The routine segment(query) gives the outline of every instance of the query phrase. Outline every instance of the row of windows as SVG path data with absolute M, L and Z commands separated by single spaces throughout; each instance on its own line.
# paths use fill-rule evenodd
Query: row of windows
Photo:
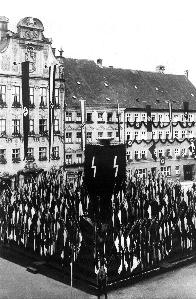
M 119 137 L 118 131 L 114 132 L 116 133 L 112 132 L 106 132 L 106 134 L 108 135 L 104 136 L 104 132 L 97 132 L 97 138 L 102 138 L 107 136 L 109 138 Z M 66 144 L 67 143 L 72 143 L 73 141 L 73 133 L 71 132 L 66 132 L 65 137 Z M 92 142 L 93 141 L 92 136 L 92 132 L 87 132 L 86 134 L 86 138 L 88 142 Z M 77 142 L 80 142 L 81 140 L 81 132 L 76 132 L 76 136 Z M 115 137 L 114 135 L 115 133 Z
M 165 149 L 155 149 L 154 153 L 156 157 L 158 157 L 160 158 L 164 156 L 167 157 L 172 157 L 173 154 L 176 157 L 180 156 L 184 157 L 186 155 L 192 155 L 192 152 L 188 149 L 184 148 L 180 149 L 178 148 L 174 148 L 172 152 L 172 150 L 168 148 L 169 149 L 163 150 Z M 130 151 L 127 151 L 127 160 L 133 159 L 143 159 L 147 158 L 147 156 L 148 150 L 135 150 L 134 152 Z
M 21 90 L 20 86 L 13 86 L 12 89 L 13 105 L 20 104 L 21 104 Z M 39 92 L 40 107 L 41 106 L 47 106 L 48 93 L 48 89 L 45 87 L 40 87 Z M 6 86 L 4 85 L 0 85 L 0 104 L 6 102 Z M 35 104 L 34 100 L 35 96 L 34 87 L 30 87 L 29 89 L 30 101 L 30 105 L 34 105 Z M 57 107 L 59 104 L 59 89 L 57 88 L 55 88 L 55 95 L 54 102 Z
M 171 175 L 171 166 L 162 166 L 161 168 L 160 166 L 161 174 L 162 174 L 167 177 L 170 177 Z M 137 175 L 142 178 L 146 178 L 147 174 L 147 168 L 143 168 L 141 169 L 137 169 Z M 175 175 L 178 176 L 180 175 L 180 167 L 181 166 L 177 165 L 175 167 Z M 134 175 L 133 174 L 132 170 L 128 170 L 130 176 Z
M 39 160 L 47 160 L 47 147 L 39 147 Z M 12 160 L 15 161 L 15 160 L 20 161 L 21 159 L 21 155 L 20 148 L 17 148 L 12 150 Z M 52 148 L 52 158 L 57 159 L 59 159 L 59 148 L 60 147 L 56 146 Z M 0 149 L 0 163 L 1 163 L 6 160 L 6 149 Z M 28 148 L 27 158 L 32 159 L 34 159 L 34 148 Z
M 21 133 L 21 121 L 17 119 L 13 119 L 15 120 L 12 120 L 12 134 L 16 135 Z M 47 131 L 47 119 L 39 119 L 39 133 L 42 134 L 46 133 Z M 6 119 L 0 119 L 0 134 L 6 134 Z M 30 119 L 29 122 L 29 133 L 32 134 L 33 134 L 35 130 L 34 129 L 34 123 L 35 123 L 34 119 Z M 55 119 L 53 129 L 54 129 L 54 133 L 60 133 L 59 130 L 59 119 Z
M 126 116 L 127 121 L 132 122 L 130 121 L 135 121 L 137 122 L 142 121 L 146 122 L 147 120 L 147 113 L 140 113 L 142 114 L 136 113 L 127 113 Z M 160 121 L 161 122 L 169 122 L 169 113 L 162 113 L 160 114 L 152 113 L 151 116 L 152 121 L 156 122 Z M 180 121 L 184 122 L 186 120 L 184 116 L 184 114 L 173 114 L 173 116 L 172 118 L 174 122 Z M 188 114 L 188 121 L 190 122 L 194 120 L 193 114 Z
M 131 131 L 127 132 L 127 140 L 135 139 L 138 140 L 144 139 L 144 141 L 147 137 L 147 131 L 138 131 L 130 132 Z M 163 131 L 153 131 L 152 134 L 153 139 L 167 139 L 171 138 L 171 134 L 169 130 L 165 131 L 161 130 Z M 182 138 L 182 139 L 186 137 L 192 137 L 193 135 L 193 134 L 192 130 L 175 130 L 173 133 L 173 137 L 176 138 Z
M 102 112 L 98 112 L 97 115 L 97 119 L 95 120 L 102 122 L 106 122 L 104 121 L 110 122 L 117 121 L 118 119 L 118 112 L 108 112 L 106 113 Z M 75 121 L 81 122 L 81 113 L 79 112 L 75 113 L 66 111 L 66 122 L 70 122 Z M 86 122 L 93 122 L 93 113 L 87 112 L 86 115 Z M 121 116 L 119 113 L 119 118 L 121 121 Z

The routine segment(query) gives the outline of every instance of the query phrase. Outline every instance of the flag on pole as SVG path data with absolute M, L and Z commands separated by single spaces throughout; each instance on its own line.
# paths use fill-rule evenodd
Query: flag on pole
M 155 141 L 150 148 L 149 149 L 149 150 L 151 154 L 153 159 L 156 161 L 157 157 L 156 158 L 155 151 L 156 148 Z
M 189 102 L 183 102 L 184 112 L 184 117 L 187 121 L 188 117 L 189 105 Z
M 170 130 L 171 137 L 173 140 L 173 131 L 172 118 L 173 118 L 172 111 L 172 103 L 170 102 L 168 102 L 169 110 L 169 116 Z
M 117 101 L 117 117 L 118 125 L 118 129 L 119 143 L 121 142 L 120 131 L 120 108 L 118 100 Z
M 80 100 L 81 108 L 81 119 L 82 123 L 81 128 L 81 135 L 82 139 L 81 137 L 82 148 L 83 152 L 85 150 L 86 140 L 86 102 L 85 100 L 81 98 Z
M 52 148 L 54 139 L 54 109 L 55 91 L 55 81 L 56 65 L 51 65 L 49 68 L 49 160 L 50 162 Z
M 28 142 L 29 124 L 29 61 L 24 61 L 26 62 L 22 62 L 22 94 L 23 112 L 23 126 L 24 144 L 24 160 L 27 156 L 28 148 Z
M 152 123 L 151 110 L 151 106 L 150 105 L 146 105 L 147 117 L 147 132 L 152 132 Z

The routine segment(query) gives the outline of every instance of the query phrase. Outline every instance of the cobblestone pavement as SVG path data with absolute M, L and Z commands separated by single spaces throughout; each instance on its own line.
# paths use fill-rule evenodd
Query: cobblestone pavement
M 109 295 L 108 299 L 117 299 L 115 298 L 124 299 L 196 299 L 196 263 L 193 264 L 162 274 L 156 276 L 142 281 L 134 285 L 125 288 L 112 291 Z
M 0 258 L 0 299 L 73 299 L 79 298 L 84 299 L 93 299 L 97 297 L 89 295 L 84 292 L 71 287 L 67 285 L 45 276 L 38 273 L 37 274 L 33 274 L 27 271 L 25 267 L 22 266 L 9 261 L 5 259 Z
M 0 257 L 0 299 L 77 299 L 75 298 L 84 299 L 95 299 L 97 296 L 90 295 L 82 291 L 75 288 L 71 288 L 70 286 L 41 274 L 40 273 L 34 274 L 27 271 L 25 265 L 17 264 L 9 260 Z M 144 280 L 135 284 L 109 292 L 108 299 L 196 299 L 196 262 L 163 274 L 158 275 Z

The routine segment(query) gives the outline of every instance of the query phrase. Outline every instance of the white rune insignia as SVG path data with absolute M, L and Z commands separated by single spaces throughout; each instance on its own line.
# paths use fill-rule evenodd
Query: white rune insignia
M 96 166 L 94 164 L 95 161 L 95 157 L 93 157 L 92 162 L 92 167 L 90 168 L 94 169 L 94 173 L 93 176 L 94 178 L 96 174 Z
M 114 158 L 114 162 L 113 169 L 114 167 L 116 169 L 115 174 L 115 178 L 117 176 L 118 172 L 119 165 L 116 164 L 117 158 L 117 156 L 115 156 Z

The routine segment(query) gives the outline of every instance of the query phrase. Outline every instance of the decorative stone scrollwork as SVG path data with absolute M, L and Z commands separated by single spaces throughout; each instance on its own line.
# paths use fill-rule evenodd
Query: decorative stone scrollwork
M 31 46 L 27 46 L 25 56 L 25 61 L 29 61 L 30 63 L 29 68 L 29 72 L 31 72 L 31 73 L 35 71 L 36 71 L 36 53 L 35 49 Z

